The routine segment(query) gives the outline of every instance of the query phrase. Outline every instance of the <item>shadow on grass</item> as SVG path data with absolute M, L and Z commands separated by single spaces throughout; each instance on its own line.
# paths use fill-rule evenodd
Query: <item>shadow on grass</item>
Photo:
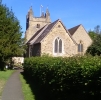
M 23 72 L 20 73 L 22 74 L 24 79 L 25 79 L 27 84 L 29 84 L 30 87 L 33 93 L 34 96 L 35 94 L 35 100 L 51 100 L 47 94 L 47 90 L 46 92 L 45 89 L 42 88 L 40 84 L 35 82 L 35 80 L 32 80 L 34 79 L 30 76 L 29 76 Z M 29 77 L 30 77 L 30 78 L 29 79 Z

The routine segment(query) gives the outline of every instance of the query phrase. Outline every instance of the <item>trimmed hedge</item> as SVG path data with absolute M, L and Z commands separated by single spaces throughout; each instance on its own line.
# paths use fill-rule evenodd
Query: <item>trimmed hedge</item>
M 42 95 L 46 98 L 44 100 L 82 100 L 86 100 L 90 99 L 95 100 L 101 100 L 101 57 L 94 56 L 96 57 L 89 56 L 86 56 L 82 57 L 77 57 L 65 58 L 57 57 L 59 58 L 47 57 L 38 57 L 26 58 L 24 64 L 24 72 L 30 77 L 31 77 L 34 82 L 33 84 L 44 94 Z

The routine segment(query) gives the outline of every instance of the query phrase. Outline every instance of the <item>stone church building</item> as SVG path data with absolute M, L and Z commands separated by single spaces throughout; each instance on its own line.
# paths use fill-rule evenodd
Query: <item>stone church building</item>
M 92 41 L 87 32 L 81 24 L 74 27 L 70 29 L 67 29 L 64 25 L 62 21 L 60 20 L 59 19 L 53 22 L 51 22 L 49 10 L 47 8 L 45 13 L 44 15 L 43 11 L 40 17 L 35 17 L 33 13 L 32 7 L 31 7 L 26 17 L 26 29 L 25 36 L 26 40 L 27 48 L 26 56 L 28 57 L 35 56 L 40 56 L 44 54 L 47 54 L 51 56 L 60 56 L 67 57 L 76 55 L 81 54 L 83 55 L 86 51 L 89 45 L 90 46 L 92 42 Z

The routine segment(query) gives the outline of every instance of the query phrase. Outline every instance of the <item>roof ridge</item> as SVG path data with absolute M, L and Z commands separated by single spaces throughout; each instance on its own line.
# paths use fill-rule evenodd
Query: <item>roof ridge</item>
M 73 27 L 67 30 L 69 31 L 71 35 L 73 35 L 77 29 L 82 25 L 80 24 L 78 25 Z
M 69 30 L 73 28 L 78 27 L 82 24 L 78 24 L 80 25 L 77 25 L 67 30 Z

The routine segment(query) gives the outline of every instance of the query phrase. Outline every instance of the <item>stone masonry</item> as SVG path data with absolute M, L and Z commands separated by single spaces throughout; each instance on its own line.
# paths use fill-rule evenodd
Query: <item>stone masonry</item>
M 82 25 L 80 25 L 78 29 L 76 31 L 72 36 L 74 40 L 75 40 L 78 45 L 80 42 L 81 41 L 83 45 L 83 55 L 85 53 L 87 49 L 92 43 L 92 39 L 91 39 Z
M 46 9 L 46 13 L 44 14 L 43 12 L 42 15 L 39 17 L 35 17 L 33 14 L 33 12 L 32 7 L 31 7 L 26 17 L 26 28 L 25 37 L 27 42 L 39 29 L 40 29 L 47 24 L 51 23 L 50 14 L 48 10 L 49 9 Z
M 52 56 L 68 56 L 66 57 L 71 56 L 78 54 L 77 53 L 77 46 L 72 40 L 68 34 L 70 33 L 67 33 L 67 31 L 63 26 L 61 23 L 62 22 L 59 22 L 55 25 L 57 26 L 54 26 L 53 30 L 51 30 L 49 34 L 42 40 L 41 45 L 41 54 L 45 54 L 44 53 L 48 54 Z M 61 38 L 63 43 L 63 47 L 62 45 L 63 50 L 61 54 L 55 54 L 54 51 L 54 41 L 57 37 Z
M 40 17 L 35 17 L 33 13 L 32 7 L 31 7 L 26 17 L 26 31 L 25 33 L 26 43 L 28 46 L 27 51 L 27 55 L 28 57 L 33 56 L 40 56 L 44 54 L 48 54 L 52 56 L 57 56 L 68 57 L 80 54 L 84 54 L 89 46 L 92 44 L 92 40 L 91 39 L 82 25 L 79 25 L 72 28 L 68 30 L 67 30 L 63 24 L 60 20 L 55 21 L 52 23 L 51 24 L 50 14 L 47 8 L 45 15 L 43 12 Z M 60 38 L 62 41 L 62 52 L 60 53 L 56 53 L 54 52 L 55 48 L 54 44 L 56 39 L 56 38 Z M 79 46 L 82 44 L 82 47 Z M 82 51 L 79 51 L 80 50 Z

